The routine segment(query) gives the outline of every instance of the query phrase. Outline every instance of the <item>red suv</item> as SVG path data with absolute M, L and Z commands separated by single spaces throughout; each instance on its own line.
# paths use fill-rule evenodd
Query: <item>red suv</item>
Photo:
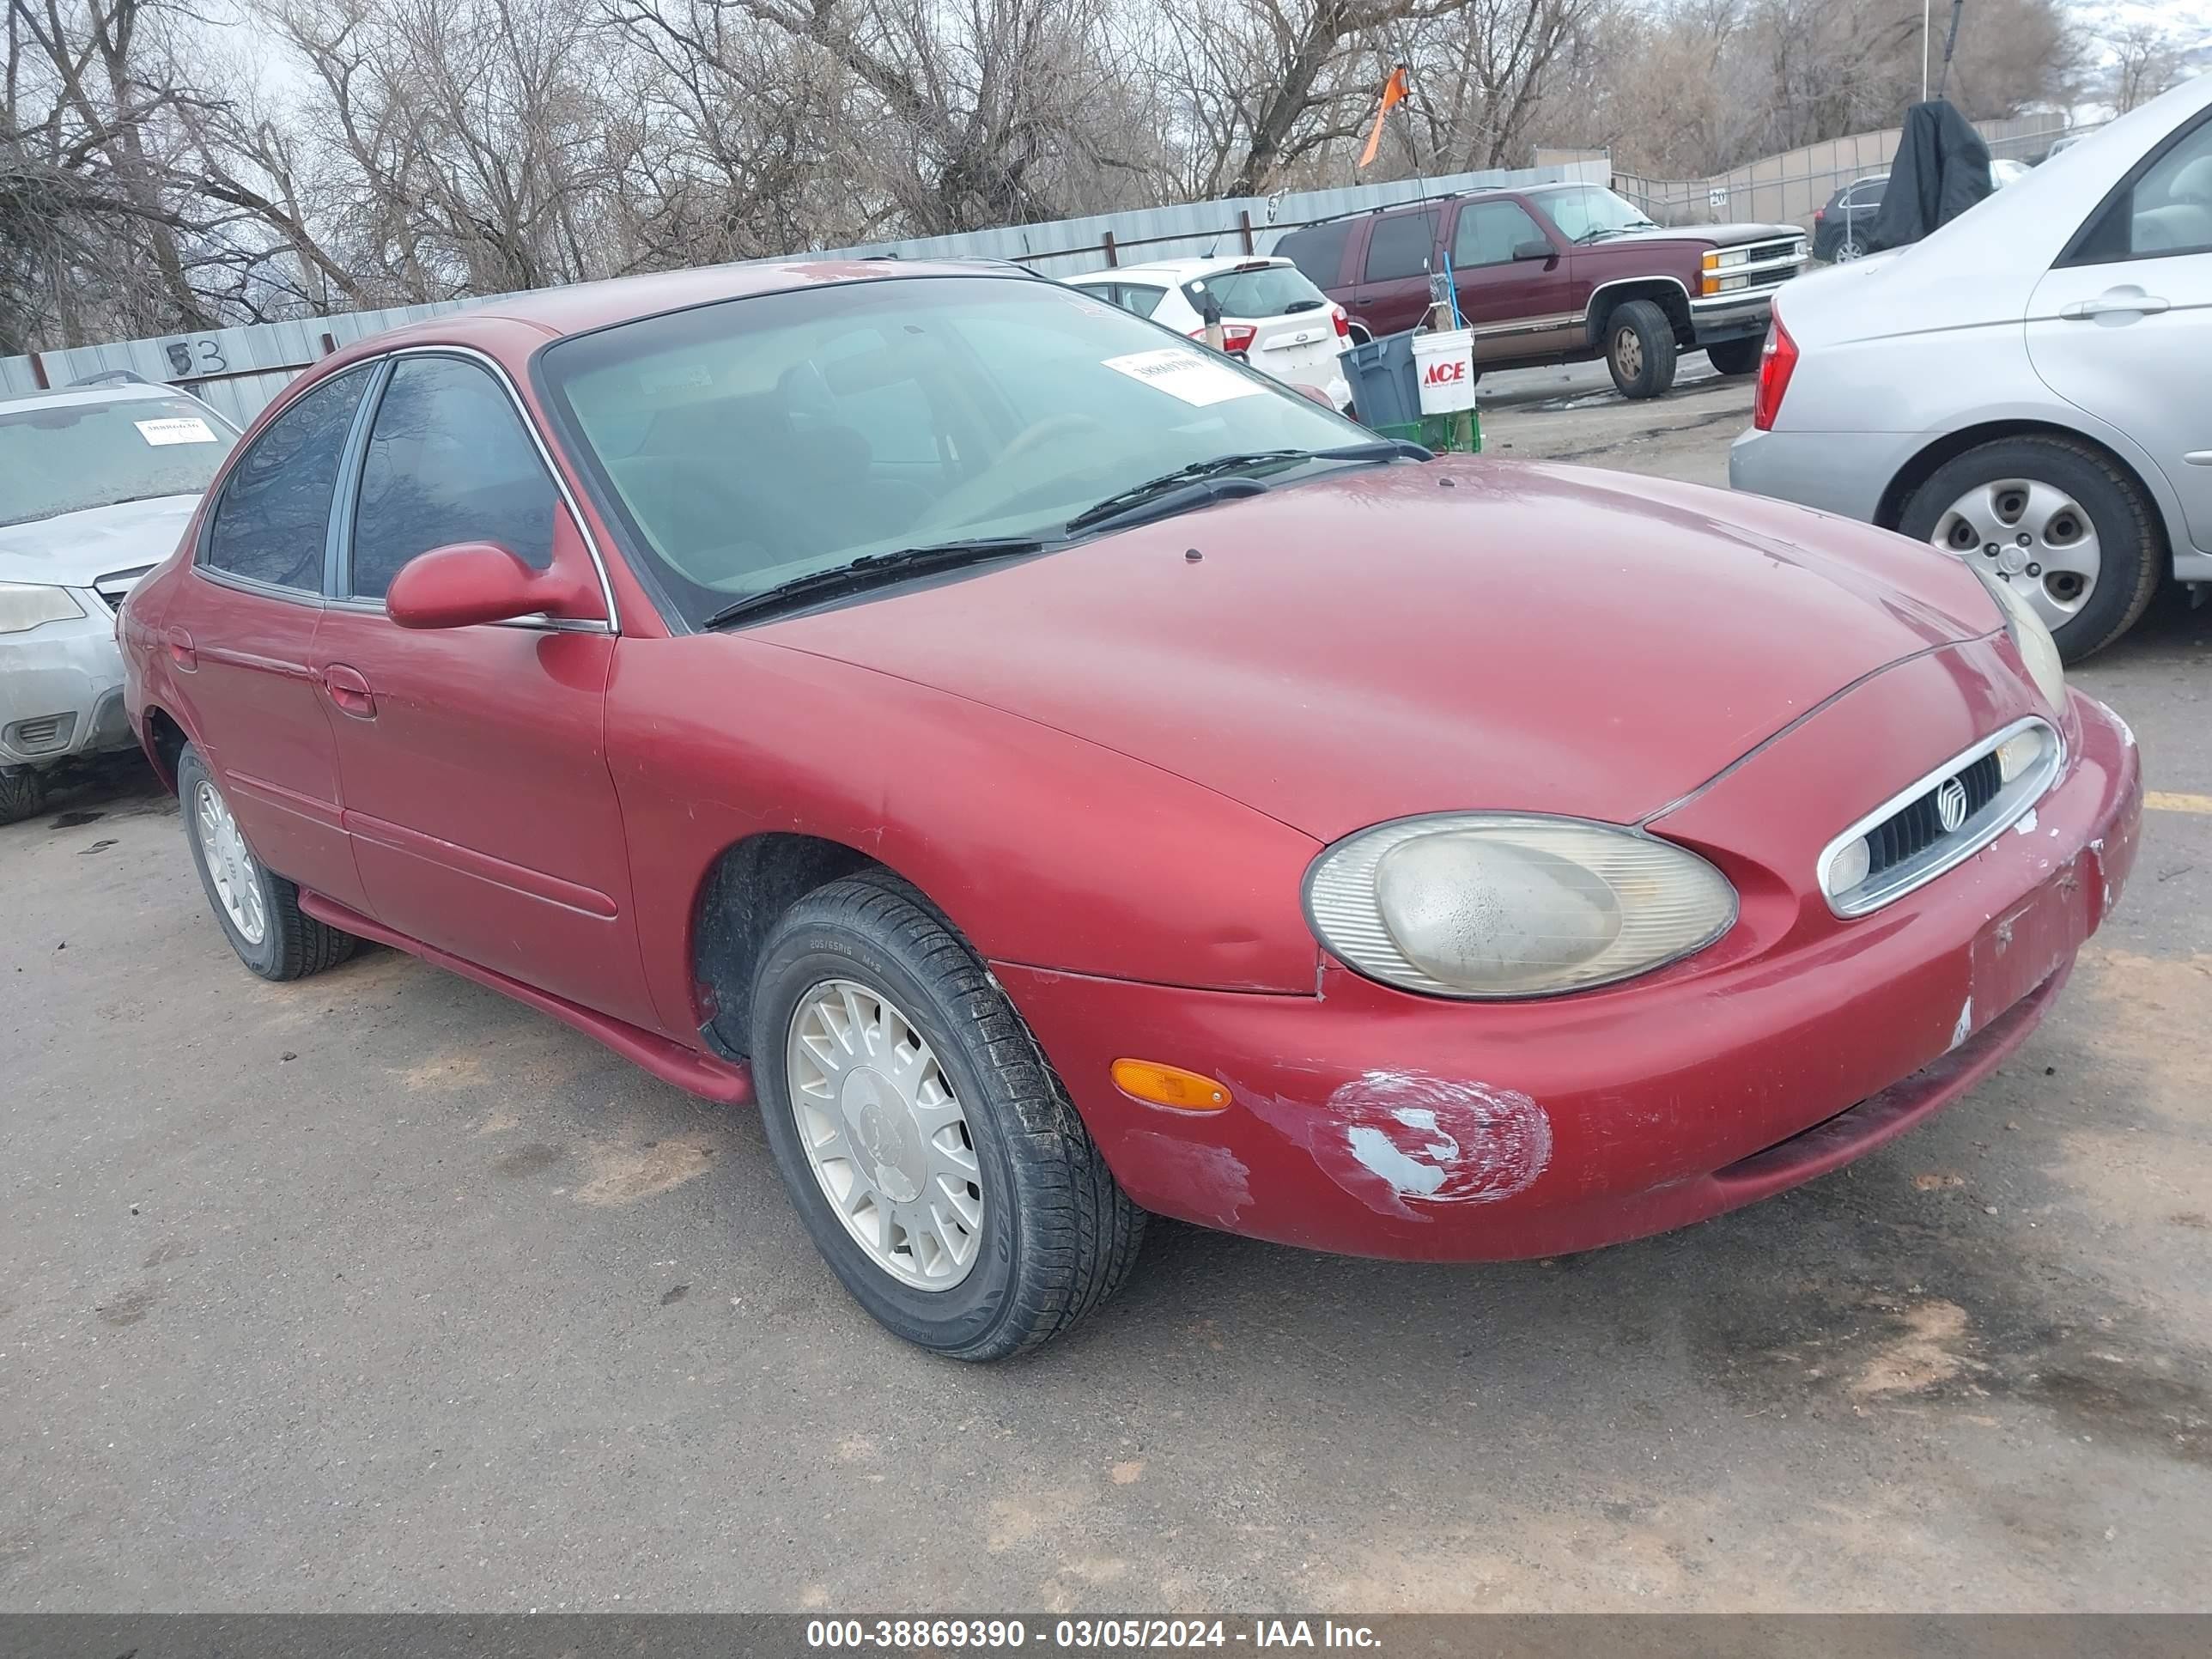
M 1678 352 L 1703 348 L 1720 374 L 1740 376 L 1756 369 L 1775 290 L 1806 264 L 1807 239 L 1796 227 L 1746 224 L 1662 230 L 1613 191 L 1591 184 L 1568 184 L 1432 200 L 1292 230 L 1274 246 L 1349 313 L 1356 339 L 1416 328 L 1430 309 L 1430 273 L 1451 266 L 1459 306 L 1474 331 L 1478 365 L 1501 368 L 1605 358 L 1620 392 L 1632 398 L 1654 397 L 1672 386 Z

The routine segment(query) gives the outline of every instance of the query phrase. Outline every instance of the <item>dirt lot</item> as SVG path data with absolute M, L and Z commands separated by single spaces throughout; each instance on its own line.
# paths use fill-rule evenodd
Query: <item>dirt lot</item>
M 2212 1079 L 2202 1036 L 2212 1024 L 2212 614 L 2174 606 L 2077 678 L 2135 725 L 2155 794 L 2133 886 L 2046 1025 L 1991 1084 L 1903 1141 L 1809 1188 L 1668 1237 L 1557 1262 L 1447 1269 L 1326 1259 L 1162 1224 L 1131 1291 L 1074 1337 L 1031 1360 L 982 1370 L 930 1360 L 881 1334 L 821 1267 L 776 1183 L 757 1123 L 660 1086 L 552 1022 L 387 950 L 293 988 L 265 986 L 235 966 L 203 906 L 171 804 L 129 767 L 1 836 L 0 1609 L 61 1609 L 1042 1608 L 2205 1608 L 2212 1597 Z M 1490 447 L 1721 483 L 1749 387 L 1705 380 L 1644 407 L 1612 400 L 1589 371 L 1551 371 L 1491 386 Z

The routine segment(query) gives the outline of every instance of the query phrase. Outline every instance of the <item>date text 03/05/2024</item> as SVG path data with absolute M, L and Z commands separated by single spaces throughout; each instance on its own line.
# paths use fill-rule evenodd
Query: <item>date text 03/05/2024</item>
M 823 1619 L 807 1621 L 806 1646 L 813 1651 L 929 1650 L 1013 1651 L 1031 1646 L 1073 1653 L 1219 1648 L 1238 1645 L 1256 1649 L 1377 1649 L 1381 1642 L 1371 1626 L 1324 1619 L 1287 1618 L 1231 1621 L 1223 1619 L 1063 1618 L 1031 1624 L 1018 1619 Z

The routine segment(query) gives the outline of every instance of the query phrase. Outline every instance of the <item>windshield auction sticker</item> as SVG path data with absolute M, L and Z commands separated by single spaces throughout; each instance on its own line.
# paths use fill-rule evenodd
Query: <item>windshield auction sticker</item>
M 1255 395 L 1264 390 L 1260 385 L 1224 364 L 1185 349 L 1168 348 L 1104 360 L 1103 365 L 1194 406 L 1204 406 L 1237 398 Z
M 141 420 L 134 422 L 147 444 L 156 447 L 182 444 L 217 442 L 216 436 L 202 418 L 187 416 Z

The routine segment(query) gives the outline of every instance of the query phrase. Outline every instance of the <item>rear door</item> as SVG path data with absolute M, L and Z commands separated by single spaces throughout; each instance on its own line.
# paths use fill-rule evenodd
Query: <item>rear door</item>
M 2039 377 L 2058 395 L 2127 434 L 2149 455 L 2182 502 L 2189 538 L 2200 550 L 2212 551 L 2212 114 L 2173 135 L 2126 176 L 2092 216 L 2032 295 L 2025 329 L 2029 356 Z
M 400 567 L 423 551 L 459 541 L 495 541 L 538 568 L 576 567 L 595 589 L 601 585 L 592 558 L 515 402 L 495 369 L 471 356 L 430 350 L 399 355 L 375 404 L 356 478 L 339 499 L 338 593 L 317 637 L 318 665 L 337 748 L 346 814 L 371 915 L 400 933 L 553 994 L 637 1024 L 654 1024 L 633 930 L 627 844 L 605 750 L 604 702 L 617 641 L 610 623 L 530 623 L 434 629 L 401 629 L 388 618 L 383 596 Z
M 1451 267 L 1460 308 L 1474 333 L 1476 357 L 1485 362 L 1546 357 L 1578 349 L 1584 343 L 1583 319 L 1567 246 L 1516 200 L 1499 198 L 1462 203 L 1451 234 Z M 1519 258 L 1522 250 L 1546 249 L 1542 257 Z
M 300 885 L 357 908 L 363 895 L 343 827 L 336 747 L 319 689 L 313 641 L 322 617 L 334 489 L 372 368 L 362 367 L 319 383 L 283 410 L 234 462 L 204 524 L 189 577 L 177 586 L 161 622 L 189 726 L 213 769 L 251 850 L 264 866 Z
M 1430 307 L 1428 277 L 1435 264 L 1441 210 L 1431 208 L 1381 215 L 1372 219 L 1351 311 L 1377 336 L 1404 331 L 1419 326 Z

